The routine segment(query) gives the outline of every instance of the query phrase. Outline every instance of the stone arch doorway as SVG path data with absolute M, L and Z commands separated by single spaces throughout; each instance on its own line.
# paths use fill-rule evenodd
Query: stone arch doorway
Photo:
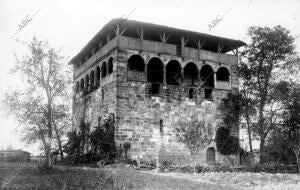
M 215 163 L 215 149 L 212 147 L 211 147 L 207 149 L 206 154 L 206 163 L 210 165 L 214 165 Z

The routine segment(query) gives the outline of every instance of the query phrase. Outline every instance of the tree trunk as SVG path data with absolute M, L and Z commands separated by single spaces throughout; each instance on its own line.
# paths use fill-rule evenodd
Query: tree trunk
M 196 175 L 196 161 L 194 159 L 193 168 L 194 175 Z
M 260 140 L 260 161 L 258 162 L 262 163 L 264 158 L 264 150 L 265 140 L 265 136 L 263 131 L 264 127 L 264 116 L 263 111 L 265 103 L 264 99 L 266 98 L 262 98 L 259 103 L 259 112 L 258 125 Z
M 297 164 L 298 171 L 300 174 L 300 146 L 293 148 L 294 153 L 295 153 Z
M 46 160 L 45 164 L 47 167 L 51 167 L 52 163 L 51 162 L 51 149 L 48 144 L 45 148 L 45 152 Z
M 254 164 L 254 157 L 252 143 L 251 133 L 250 124 L 249 119 L 250 121 L 249 115 L 247 110 L 246 116 L 247 128 L 247 129 L 249 141 L 250 153 L 250 159 L 251 165 Z
M 260 158 L 259 162 L 262 163 L 264 162 L 264 152 L 265 142 L 265 138 L 264 137 L 260 137 Z
M 60 156 L 61 160 L 62 162 L 64 158 L 63 156 L 62 143 L 59 133 L 59 132 L 56 125 L 54 123 L 54 130 L 56 135 L 58 146 Z
M 45 163 L 44 163 L 47 167 L 51 167 L 51 145 L 48 138 L 46 136 L 41 128 L 42 127 L 39 127 L 39 131 L 41 136 L 41 138 L 44 148 L 45 159 Z

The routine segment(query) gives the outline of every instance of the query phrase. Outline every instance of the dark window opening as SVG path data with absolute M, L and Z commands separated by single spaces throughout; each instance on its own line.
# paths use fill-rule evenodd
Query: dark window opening
M 212 93 L 212 89 L 205 89 L 205 99 L 212 100 L 213 98 Z
M 193 99 L 194 97 L 194 88 L 190 88 L 188 94 L 189 99 Z
M 181 82 L 181 68 L 180 63 L 174 60 L 173 60 L 169 62 L 166 67 L 166 80 L 167 84 L 179 85 Z
M 128 70 L 133 71 L 144 72 L 144 70 L 145 66 L 144 61 L 142 57 L 138 55 L 132 55 L 128 60 Z
M 201 79 L 204 84 L 204 86 L 208 87 L 212 87 L 213 89 L 214 85 L 214 73 L 212 67 L 208 65 L 204 65 L 201 69 L 200 74 Z
M 95 86 L 94 82 L 95 76 L 94 71 L 92 71 L 90 75 L 90 86 L 91 90 L 93 90 Z
M 103 62 L 101 68 L 101 78 L 105 78 L 107 73 L 107 71 L 106 62 Z
M 75 92 L 78 93 L 79 91 L 79 82 L 77 80 L 75 88 Z
M 162 61 L 158 58 L 151 58 L 147 66 L 147 76 L 148 82 L 155 82 L 162 83 L 163 81 L 163 65 Z
M 84 89 L 84 79 L 81 79 L 80 84 L 80 91 L 83 91 Z
M 181 45 L 177 45 L 176 48 L 176 55 L 181 56 L 181 51 L 182 47 L 181 49 L 182 46 Z
M 162 136 L 164 132 L 163 129 L 164 125 L 163 127 L 163 121 L 164 120 L 160 119 L 160 133 Z
M 191 62 L 187 64 L 184 68 L 184 84 L 187 85 L 193 86 L 194 85 L 198 82 L 199 78 L 199 72 L 197 66 L 193 63 Z
M 85 90 L 88 91 L 89 89 L 89 77 L 87 74 L 85 77 Z
M 108 61 L 108 74 L 111 74 L 113 71 L 113 64 L 112 61 L 113 63 L 113 59 L 111 56 Z
M 96 86 L 98 87 L 100 83 L 100 68 L 98 65 L 96 68 Z
M 216 77 L 218 81 L 229 81 L 229 77 L 230 75 L 228 69 L 224 67 L 220 67 L 222 68 L 219 68 L 216 74 Z
M 150 94 L 153 95 L 159 95 L 160 89 L 160 84 L 154 83 L 152 83 L 150 89 Z
M 101 93 L 101 98 L 103 102 L 104 99 L 104 90 L 102 88 Z

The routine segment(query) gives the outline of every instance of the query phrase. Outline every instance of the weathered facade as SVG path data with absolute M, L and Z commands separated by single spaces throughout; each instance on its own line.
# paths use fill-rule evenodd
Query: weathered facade
M 156 158 L 161 154 L 173 155 L 178 162 L 188 161 L 190 151 L 182 144 L 178 143 L 174 131 L 181 121 L 192 121 L 203 113 L 203 103 L 208 101 L 216 108 L 220 105 L 222 98 L 226 97 L 227 93 L 238 90 L 237 55 L 237 48 L 245 44 L 243 42 L 209 35 L 152 24 L 129 20 L 114 19 L 105 25 L 96 35 L 70 62 L 74 67 L 74 97 L 73 104 L 74 128 L 78 128 L 81 120 L 93 127 L 98 126 L 102 119 L 110 113 L 114 113 L 116 120 L 116 132 L 115 137 L 118 148 L 123 148 L 124 143 L 130 143 L 130 148 L 128 154 L 130 158 L 147 160 Z M 204 163 L 226 162 L 226 158 L 217 152 L 214 141 L 199 155 L 199 162 Z M 215 117 L 209 123 L 214 136 L 219 127 L 223 126 L 224 113 L 219 109 L 215 109 L 212 113 Z M 230 126 L 230 135 L 238 137 L 239 133 L 238 125 Z M 235 155 L 231 155 L 232 160 L 237 160 Z M 231 50 L 234 54 L 225 54 Z

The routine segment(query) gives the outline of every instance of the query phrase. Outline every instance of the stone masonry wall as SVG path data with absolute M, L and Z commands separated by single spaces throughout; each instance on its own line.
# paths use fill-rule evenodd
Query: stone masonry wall
M 127 76 L 127 61 L 130 56 L 134 54 L 138 54 L 142 56 L 146 63 L 152 57 L 157 57 L 161 59 L 165 65 L 172 59 L 176 60 L 181 63 L 182 69 L 188 62 L 193 61 L 199 69 L 205 64 L 209 64 L 215 71 L 221 66 L 228 68 L 231 72 L 231 88 L 238 88 L 238 79 L 236 71 L 236 65 L 227 65 L 196 60 L 171 55 L 117 49 L 110 52 L 105 57 L 113 57 L 113 70 L 112 74 L 100 79 L 100 87 L 84 96 L 81 91 L 73 96 L 73 125 L 77 130 L 81 121 L 83 121 L 91 126 L 91 130 L 98 125 L 100 121 L 110 113 L 114 113 L 116 117 L 116 146 L 123 148 L 124 143 L 129 142 L 131 146 L 128 154 L 131 159 L 154 160 L 159 156 L 166 155 L 172 155 L 177 162 L 182 163 L 190 163 L 189 151 L 184 145 L 177 142 L 176 135 L 174 131 L 181 121 L 191 121 L 195 120 L 196 116 L 202 114 L 203 110 L 200 106 L 206 101 L 204 98 L 204 89 L 199 87 L 193 87 L 195 91 L 193 99 L 189 98 L 188 93 L 191 86 L 160 84 L 159 95 L 150 95 L 151 82 L 139 82 L 126 79 L 140 78 L 140 76 Z M 213 114 L 215 115 L 215 119 L 210 121 L 213 133 L 214 135 L 218 127 L 225 126 L 222 122 L 225 113 L 220 110 L 216 109 Z M 219 107 L 221 101 L 227 94 L 231 90 L 213 89 L 213 100 L 209 102 L 216 108 Z M 100 61 L 83 71 L 81 75 L 84 76 L 94 70 L 97 65 L 101 67 Z M 206 148 L 199 154 L 198 163 L 206 163 Z M 229 158 L 217 153 L 216 156 L 216 162 L 224 163 Z M 238 126 L 231 127 L 231 135 L 238 137 Z M 207 148 L 212 147 L 216 150 L 215 144 L 213 141 Z M 237 159 L 234 155 L 231 159 Z
M 186 163 L 190 162 L 189 150 L 184 145 L 177 142 L 176 135 L 174 131 L 180 121 L 193 121 L 194 117 L 202 113 L 201 106 L 205 100 L 203 88 L 195 88 L 195 96 L 190 100 L 188 96 L 188 92 L 191 87 L 180 85 L 160 85 L 159 95 L 149 95 L 150 83 L 145 82 L 127 81 L 127 59 L 133 54 L 140 54 L 138 52 L 127 50 L 118 50 L 117 57 L 117 85 L 116 126 L 117 124 L 116 138 L 118 146 L 122 145 L 126 142 L 130 143 L 131 147 L 128 153 L 132 159 L 155 160 L 158 155 L 164 154 L 173 155 L 177 162 Z M 179 57 L 171 56 L 146 52 L 143 52 L 142 55 L 146 61 L 153 56 L 159 57 L 165 65 L 170 59 L 177 59 L 183 64 L 188 62 Z M 222 99 L 227 96 L 228 90 L 213 89 L 213 99 L 212 103 L 217 109 Z M 215 119 L 210 122 L 215 135 L 217 128 L 224 125 L 222 121 L 224 114 L 219 110 L 214 111 Z M 200 153 L 198 163 L 206 163 L 206 149 Z M 224 163 L 228 158 L 216 153 L 216 162 Z M 238 84 L 236 75 L 232 72 L 232 87 L 236 87 Z M 231 135 L 238 137 L 238 126 L 232 128 Z M 200 68 L 204 63 L 200 61 L 192 61 Z M 215 70 L 219 65 L 215 63 L 209 63 Z M 208 147 L 213 147 L 216 151 L 215 143 L 211 143 Z
M 75 94 L 73 101 L 73 126 L 78 129 L 80 122 L 83 121 L 91 126 L 91 130 L 100 124 L 99 121 L 103 121 L 103 117 L 106 117 L 110 113 L 116 114 L 116 71 L 115 73 L 116 67 L 116 62 L 113 58 L 113 72 L 105 77 L 100 79 L 100 84 L 98 88 L 91 92 L 86 95 L 83 95 L 82 92 Z M 111 52 L 111 56 L 115 59 L 115 52 Z M 98 65 L 96 64 L 93 66 L 95 67 Z M 85 72 L 89 73 L 90 71 Z M 100 65 L 100 63 L 97 64 Z M 85 76 L 85 74 L 82 75 Z

